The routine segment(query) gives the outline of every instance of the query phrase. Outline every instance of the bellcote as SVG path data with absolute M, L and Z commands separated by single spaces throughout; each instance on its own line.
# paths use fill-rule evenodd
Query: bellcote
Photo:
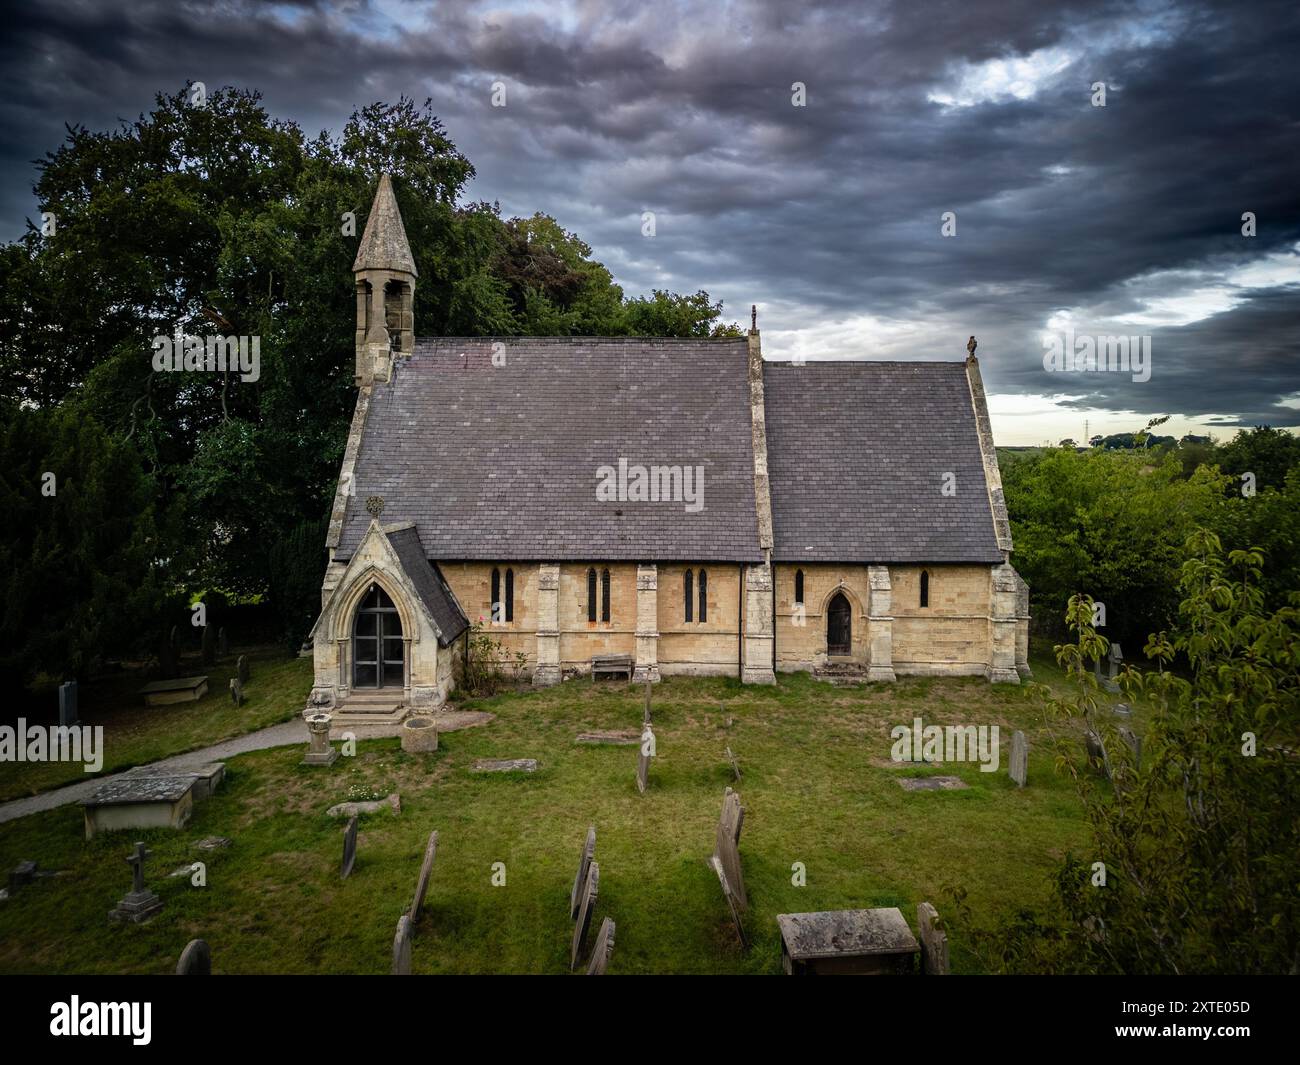
M 412 354 L 414 349 L 413 293 L 418 273 L 409 247 L 390 176 L 386 173 L 381 176 L 353 266 L 356 281 L 357 311 L 355 384 L 366 388 L 376 380 L 387 381 L 391 375 L 394 358 Z

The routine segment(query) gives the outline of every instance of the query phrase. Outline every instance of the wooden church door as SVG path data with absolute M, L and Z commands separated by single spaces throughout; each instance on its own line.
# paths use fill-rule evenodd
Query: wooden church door
M 851 608 L 846 596 L 837 592 L 830 602 L 827 613 L 827 653 L 833 656 L 848 656 L 851 652 Z

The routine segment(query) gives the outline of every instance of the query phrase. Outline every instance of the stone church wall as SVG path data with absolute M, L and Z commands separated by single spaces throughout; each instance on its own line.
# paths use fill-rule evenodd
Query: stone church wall
M 658 566 L 657 612 L 658 616 L 658 660 L 661 675 L 715 675 L 738 676 L 740 667 L 740 633 L 739 620 L 740 571 L 737 563 L 669 564 Z M 698 620 L 698 580 L 701 569 L 707 571 L 707 620 L 702 623 Z M 692 571 L 693 621 L 686 623 L 684 574 L 688 568 Z
M 978 565 L 891 566 L 894 669 L 900 674 L 983 674 L 989 664 L 991 651 L 990 620 L 990 567 Z M 920 607 L 920 574 L 924 570 L 929 572 L 929 607 Z

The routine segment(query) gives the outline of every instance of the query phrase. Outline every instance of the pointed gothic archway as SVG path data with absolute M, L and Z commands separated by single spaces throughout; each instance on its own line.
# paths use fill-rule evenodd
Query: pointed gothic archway
M 852 642 L 852 611 L 849 601 L 842 592 L 836 592 L 829 603 L 826 614 L 827 620 L 826 624 L 827 654 L 831 656 L 847 656 L 851 654 Z
M 356 612 L 353 628 L 353 689 L 403 688 L 405 682 L 405 649 L 401 621 L 395 604 L 377 583 L 372 583 Z

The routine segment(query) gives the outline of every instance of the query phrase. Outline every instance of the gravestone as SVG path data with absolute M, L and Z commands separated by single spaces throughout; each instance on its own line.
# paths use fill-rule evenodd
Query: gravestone
M 921 974 L 926 975 L 949 975 L 949 952 L 946 932 L 941 928 L 937 912 L 934 906 L 926 901 L 918 905 L 917 916 L 921 958 Z
M 36 875 L 37 862 L 29 860 L 23 860 L 9 873 L 8 884 L 10 898 L 14 896 L 20 888 L 32 883 Z
M 69 727 L 79 724 L 78 707 L 78 684 L 76 680 L 72 680 L 61 685 L 59 689 L 59 725 Z
M 1028 748 L 1026 737 L 1022 731 L 1017 730 L 1013 732 L 1009 765 L 1009 773 L 1013 781 L 1020 787 L 1025 787 L 1027 779 L 1027 770 Z
M 1123 661 L 1122 648 L 1118 643 L 1111 643 L 1109 650 L 1109 664 L 1108 677 L 1102 681 L 1106 691 L 1114 693 L 1120 690 L 1117 680 L 1118 670 Z
M 1109 769 L 1101 739 L 1095 731 L 1089 729 L 1085 734 L 1084 741 L 1088 764 L 1094 768 L 1102 768 L 1109 778 Z
M 717 876 L 732 917 L 733 923 L 739 939 L 742 949 L 747 949 L 748 944 L 743 925 L 741 908 L 732 885 L 729 881 L 720 858 L 715 855 L 709 860 Z
M 916 974 L 915 958 L 921 949 L 900 910 L 894 906 L 873 909 L 828 911 L 776 915 L 782 943 L 782 964 L 787 975 L 823 975 L 854 974 L 899 975 Z
M 99 832 L 144 828 L 183 828 L 192 816 L 196 775 L 179 770 L 176 775 L 156 776 L 128 772 L 107 780 L 88 798 L 81 800 L 84 818 L 85 839 L 89 840 Z
M 1128 726 L 1122 726 L 1117 730 L 1120 738 L 1130 750 L 1132 754 L 1134 767 L 1139 770 L 1141 766 L 1141 739 Z
M 599 882 L 599 865 L 594 859 L 589 866 L 573 934 L 571 945 L 571 958 L 570 971 L 575 970 L 585 951 L 586 940 L 598 896 Z
M 176 970 L 176 975 L 211 975 L 211 959 L 210 950 L 207 943 L 201 939 L 194 939 L 187 944 L 182 953 L 178 962 Z
M 146 707 L 164 706 L 184 702 L 193 702 L 202 699 L 208 692 L 208 676 L 194 676 L 155 681 L 145 685 L 137 693 L 143 697 Z
M 1128 704 L 1118 703 L 1112 707 L 1112 714 L 1116 716 L 1130 717 L 1132 713 L 1131 708 Z
M 728 745 L 725 749 L 725 755 L 730 763 L 736 782 L 740 781 L 742 776 L 738 761 Z
M 575 738 L 575 743 L 587 745 L 605 745 L 624 746 L 635 745 L 640 742 L 641 731 L 634 729 L 624 730 L 597 730 L 581 733 Z
M 615 942 L 615 922 L 608 916 L 603 919 L 592 953 L 586 975 L 605 975 Z
M 411 975 L 411 954 L 412 920 L 409 915 L 402 915 L 398 921 L 393 947 L 392 968 L 390 972 L 394 975 Z
M 654 736 L 651 728 L 647 725 L 642 732 L 641 741 L 639 748 L 636 781 L 639 793 L 644 794 L 648 786 L 648 771 L 651 757 L 648 748 L 654 745 Z
M 922 777 L 905 777 L 895 778 L 897 783 L 906 791 L 922 791 L 961 790 L 970 787 L 960 778 L 955 776 L 942 775 Z
M 235 707 L 241 707 L 244 700 L 242 686 L 237 678 L 232 678 L 229 683 L 230 698 Z
M 715 836 L 714 858 L 719 860 L 726 876 L 726 881 L 742 913 L 748 909 L 747 893 L 745 888 L 738 845 L 743 825 L 744 812 L 739 795 L 728 786 L 724 792 L 723 805 Z
M 330 727 L 332 719 L 330 714 L 312 714 L 307 720 L 309 735 L 309 749 L 302 760 L 303 765 L 332 766 L 339 756 L 338 750 L 332 747 L 329 742 Z
M 581 891 L 586 882 L 588 870 L 594 858 L 596 843 L 596 831 L 594 826 L 590 826 L 580 856 L 580 863 L 571 892 L 570 909 L 570 919 L 576 919 L 579 913 Z
M 537 759 L 526 758 L 522 759 L 478 759 L 473 766 L 473 772 L 536 772 L 538 767 Z
M 229 649 L 228 644 L 226 631 L 224 626 L 218 629 L 217 640 L 217 652 L 220 657 L 225 658 L 228 654 Z
M 326 812 L 327 816 L 335 818 L 344 817 L 350 818 L 357 815 L 377 813 L 389 808 L 394 814 L 401 814 L 400 793 L 390 793 L 384 800 L 354 801 L 340 803 L 330 807 Z
M 357 839 L 358 816 L 352 815 L 343 834 L 343 855 L 341 867 L 341 879 L 346 879 L 353 870 L 355 864 Z
M 177 659 L 174 645 L 170 637 L 164 639 L 159 650 L 159 671 L 161 679 L 170 679 L 175 677 L 177 672 Z
M 162 908 L 162 902 L 156 894 L 146 888 L 144 881 L 143 868 L 144 862 L 150 855 L 143 842 L 136 842 L 132 854 L 124 860 L 132 867 L 133 877 L 133 888 L 109 913 L 110 920 L 121 922 L 130 921 L 134 923 L 141 923 L 155 916 Z
M 249 679 L 250 671 L 246 655 L 240 655 L 237 661 L 237 676 L 242 685 L 246 685 Z
M 417 883 L 415 893 L 409 913 L 412 927 L 417 920 L 425 898 L 435 859 L 438 841 L 438 833 L 435 829 L 430 835 L 427 845 Z
M 652 683 L 647 679 L 644 686 L 643 726 L 649 726 L 652 722 Z
M 201 638 L 201 661 L 206 666 L 211 666 L 215 661 L 215 633 L 210 625 L 204 625 Z

